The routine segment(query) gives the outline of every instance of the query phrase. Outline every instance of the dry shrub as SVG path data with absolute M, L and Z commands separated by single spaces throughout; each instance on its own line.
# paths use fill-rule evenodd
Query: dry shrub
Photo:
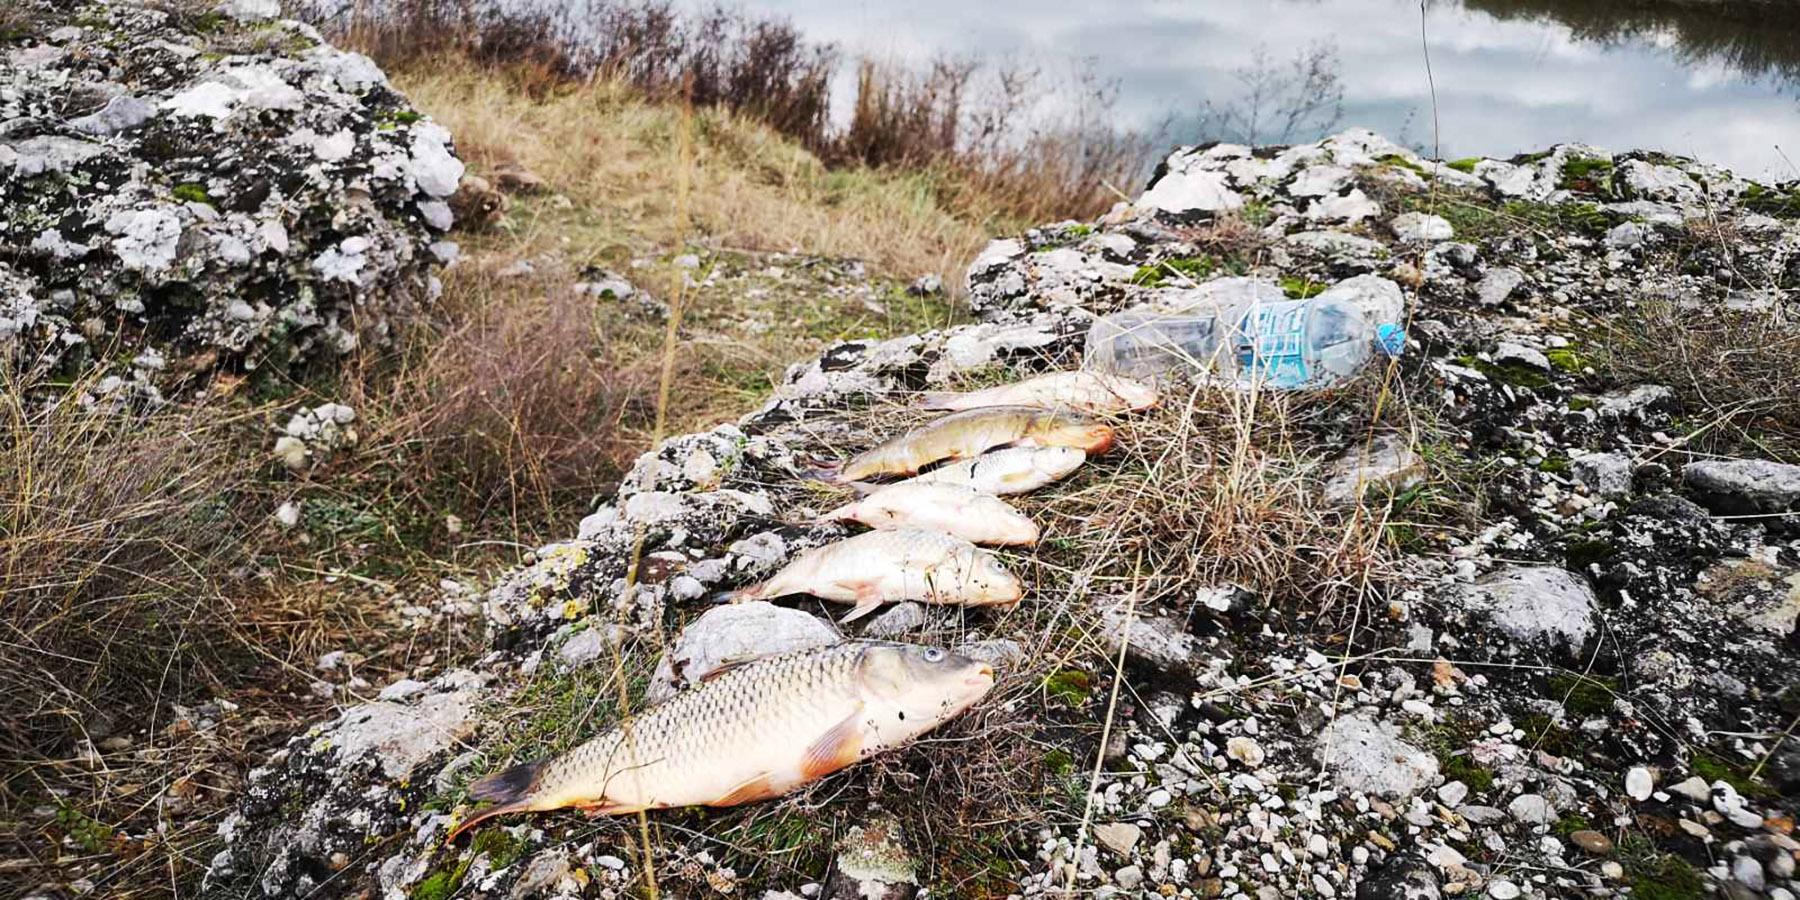
M 237 596 L 251 559 L 247 538 L 257 527 L 240 501 L 263 473 L 240 450 L 243 429 L 257 430 L 256 417 L 201 408 L 166 408 L 148 412 L 89 408 L 81 402 L 91 384 L 80 384 L 47 400 L 32 399 L 16 384 L 0 393 L 0 607 L 0 745 L 12 759 L 66 751 L 85 730 L 205 686 L 229 681 L 244 656 Z
M 392 350 L 365 353 L 344 383 L 341 401 L 366 412 L 371 432 L 359 457 L 369 467 L 360 477 L 381 482 L 361 489 L 414 508 L 422 519 L 453 512 L 472 526 L 515 540 L 545 537 L 590 511 L 596 497 L 617 479 L 641 441 L 640 432 L 653 415 L 654 371 L 644 366 L 621 366 L 613 359 L 599 300 L 574 293 L 561 281 L 496 277 L 493 273 L 460 269 L 450 273 L 444 300 Z
M 1695 449 L 1800 461 L 1800 327 L 1783 315 L 1766 311 L 1688 308 L 1665 301 L 1646 301 L 1603 322 L 1594 352 L 1597 369 L 1619 383 L 1658 383 L 1675 390 L 1691 427 L 1709 429 L 1689 444 Z

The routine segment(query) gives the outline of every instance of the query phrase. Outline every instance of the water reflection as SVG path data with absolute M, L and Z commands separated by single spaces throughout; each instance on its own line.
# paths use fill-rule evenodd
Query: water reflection
M 1775 2 L 1723 2 L 1699 6 L 1674 3 L 1645 5 L 1641 0 L 1460 0 L 1462 4 L 1502 20 L 1524 19 L 1561 24 L 1580 40 L 1615 45 L 1638 43 L 1662 47 L 1687 67 L 1721 64 L 1746 77 L 1774 77 L 1791 90 L 1800 82 L 1800 5 Z
M 1241 73 L 1259 53 L 1284 61 L 1307 46 L 1330 41 L 1340 60 L 1345 125 L 1365 125 L 1449 157 L 1473 154 L 1505 155 L 1574 139 L 1618 150 L 1642 147 L 1704 158 L 1761 178 L 1800 178 L 1778 148 L 1800 149 L 1800 9 L 1784 3 L 1724 0 L 1716 10 L 1642 0 L 1433 0 L 1424 17 L 1437 98 L 1435 129 L 1417 0 L 1132 0 L 1080 5 L 1026 0 L 750 0 L 747 8 L 788 14 L 808 35 L 857 54 L 923 61 L 946 52 L 984 59 L 1090 60 L 1095 70 L 1120 84 L 1114 111 L 1123 124 L 1145 128 L 1170 123 L 1173 138 L 1193 139 L 1205 130 L 1207 108 L 1241 99 Z

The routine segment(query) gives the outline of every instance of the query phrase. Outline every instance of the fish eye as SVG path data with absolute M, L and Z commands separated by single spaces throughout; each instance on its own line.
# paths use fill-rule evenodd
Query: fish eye
M 940 648 L 933 647 L 925 649 L 922 654 L 922 658 L 929 663 L 934 663 L 941 662 L 945 657 L 945 651 Z

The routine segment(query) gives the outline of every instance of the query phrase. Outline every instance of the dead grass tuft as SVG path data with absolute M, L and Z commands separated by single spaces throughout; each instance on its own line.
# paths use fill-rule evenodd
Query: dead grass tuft
M 245 537 L 257 527 L 235 502 L 262 473 L 241 455 L 220 454 L 229 433 L 257 427 L 253 416 L 197 408 L 148 411 L 91 409 L 81 401 L 93 384 L 80 384 L 47 400 L 30 399 L 17 384 L 0 393 L 0 496 L 0 615 L 0 741 L 11 758 L 35 749 L 72 750 L 76 736 L 129 703 L 151 704 L 197 684 L 220 683 L 236 660 L 239 609 L 231 589 L 251 560 Z
M 1165 603 L 1187 611 L 1197 589 L 1234 583 L 1254 591 L 1277 607 L 1310 614 L 1327 612 L 1340 602 L 1358 600 L 1370 582 L 1379 583 L 1384 559 L 1378 529 L 1325 502 L 1317 484 L 1319 452 L 1303 420 L 1322 411 L 1319 398 L 1278 392 L 1244 393 L 1225 387 L 1197 386 L 1176 391 L 1152 414 L 1123 423 L 1115 452 L 1094 462 L 1077 488 L 1046 500 L 1040 512 L 1046 534 L 1038 583 L 1073 582 L 1100 594 L 1136 593 L 1141 604 Z
M 1757 310 L 1687 309 L 1665 301 L 1645 301 L 1605 321 L 1594 345 L 1595 364 L 1602 374 L 1619 383 L 1653 383 L 1667 385 L 1677 393 L 1687 428 L 1706 429 L 1687 444 L 1691 449 L 1730 454 L 1740 453 L 1788 461 L 1800 461 L 1800 327 L 1786 317 Z

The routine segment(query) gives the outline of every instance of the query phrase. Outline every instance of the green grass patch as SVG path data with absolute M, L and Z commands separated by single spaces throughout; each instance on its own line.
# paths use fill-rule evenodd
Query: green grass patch
M 1576 350 L 1568 347 L 1550 349 L 1545 352 L 1545 356 L 1556 369 L 1571 373 L 1582 373 L 1589 365 L 1589 361 Z
M 1553 825 L 1553 832 L 1565 838 L 1577 831 L 1590 830 L 1591 826 L 1587 819 L 1573 814 L 1560 817 Z
M 1636 900 L 1700 900 L 1706 896 L 1702 879 L 1694 867 L 1681 858 L 1667 854 L 1658 854 L 1642 860 L 1626 869 L 1632 885 L 1632 897 Z
M 1148 287 L 1161 286 L 1171 279 L 1197 282 L 1207 277 L 1219 268 L 1221 262 L 1214 257 L 1204 255 L 1196 257 L 1172 259 L 1149 265 L 1139 266 L 1131 279 L 1132 284 Z
M 1280 284 L 1285 294 L 1289 297 L 1295 299 L 1304 299 L 1312 297 L 1324 291 L 1326 286 L 1307 278 L 1292 276 L 1281 278 Z
M 1446 165 L 1452 169 L 1469 174 L 1473 174 L 1478 163 L 1482 161 L 1482 157 L 1468 157 L 1449 161 Z

